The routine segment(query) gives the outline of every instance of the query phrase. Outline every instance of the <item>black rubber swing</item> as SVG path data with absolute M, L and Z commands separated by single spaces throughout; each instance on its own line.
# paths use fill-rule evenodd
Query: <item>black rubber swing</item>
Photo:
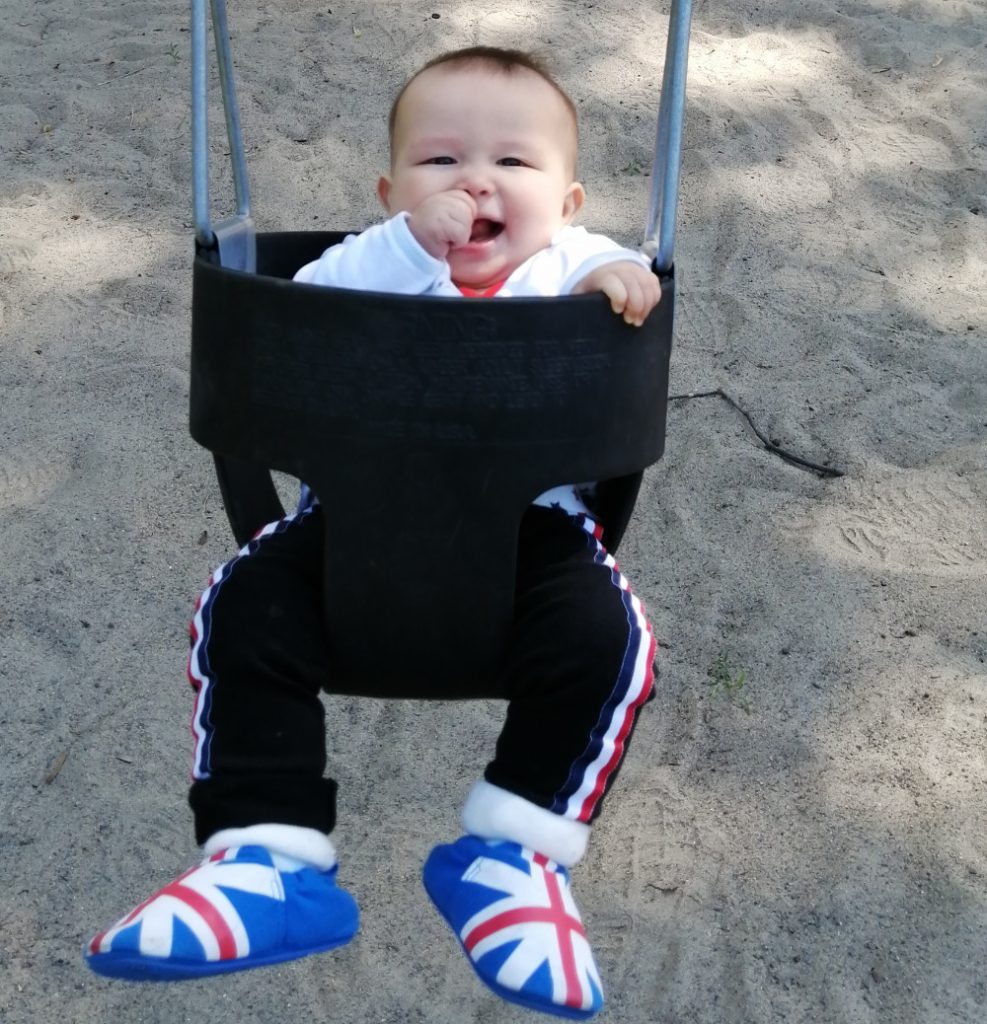
M 645 468 L 663 454 L 674 301 L 672 248 L 690 12 L 689 0 L 674 0 L 662 92 L 650 219 L 663 300 L 641 329 L 626 326 L 602 296 L 466 300 L 353 291 L 292 283 L 294 272 L 345 236 L 341 233 L 257 233 L 252 228 L 223 0 L 210 0 L 237 197 L 237 214 L 213 226 L 209 220 L 206 113 L 207 0 L 192 0 L 194 176 L 196 218 L 191 367 L 191 434 L 213 454 L 223 500 L 236 540 L 244 545 L 265 525 L 285 515 L 270 472 L 280 470 L 306 482 L 320 499 L 325 519 L 325 613 L 331 658 L 329 690 L 338 694 L 447 699 L 502 696 L 497 680 L 504 638 L 511 623 L 517 538 L 521 516 L 534 497 L 556 485 L 599 480 L 595 509 L 606 526 L 604 542 L 614 552 L 628 523 Z

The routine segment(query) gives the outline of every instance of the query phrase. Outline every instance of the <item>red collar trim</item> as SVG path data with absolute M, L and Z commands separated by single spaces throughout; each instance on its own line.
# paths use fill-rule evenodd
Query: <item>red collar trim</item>
M 484 289 L 474 289 L 467 286 L 459 285 L 455 285 L 465 297 L 471 298 L 476 297 L 483 298 L 495 296 L 505 283 L 507 279 L 503 279 Z

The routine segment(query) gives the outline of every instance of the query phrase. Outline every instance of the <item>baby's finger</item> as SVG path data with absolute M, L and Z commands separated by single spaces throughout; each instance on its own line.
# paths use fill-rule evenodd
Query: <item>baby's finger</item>
M 649 271 L 649 285 L 647 298 L 648 304 L 648 314 L 660 302 L 662 293 L 660 282 L 657 276 Z
M 645 291 L 645 284 L 637 274 L 625 281 L 628 294 L 628 299 L 623 314 L 624 321 L 633 326 L 641 326 L 647 310 L 647 301 Z
M 632 290 L 632 297 L 625 312 L 625 320 L 637 326 L 641 326 L 650 313 L 659 302 L 661 295 L 660 283 L 654 274 L 649 273 L 645 275 L 636 275 L 635 280 L 636 289 Z
M 615 274 L 610 274 L 601 281 L 600 289 L 610 300 L 612 311 L 616 314 L 622 314 L 626 307 L 628 299 L 628 292 L 624 281 Z
M 628 293 L 628 300 L 624 307 L 624 323 L 629 324 L 633 327 L 641 327 L 641 308 L 644 298 L 640 282 L 635 278 L 630 278 L 624 283 Z
M 472 226 L 472 218 L 467 215 L 463 215 L 458 213 L 448 218 L 446 230 L 450 244 L 455 248 L 463 246 L 469 242 Z
M 457 218 L 471 225 L 477 214 L 478 210 L 478 206 L 474 198 L 466 191 L 457 189 L 451 191 L 447 194 L 451 200 L 451 204 Z

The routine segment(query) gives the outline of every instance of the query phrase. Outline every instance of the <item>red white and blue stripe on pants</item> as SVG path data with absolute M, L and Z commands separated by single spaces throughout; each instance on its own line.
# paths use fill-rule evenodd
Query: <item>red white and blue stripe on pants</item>
M 590 821 L 620 763 L 639 708 L 647 699 L 652 689 L 655 640 L 641 601 L 630 589 L 614 558 L 602 545 L 603 527 L 588 516 L 579 516 L 582 527 L 591 535 L 596 546 L 595 562 L 610 571 L 612 584 L 620 590 L 629 626 L 628 642 L 612 692 L 604 705 L 584 751 L 573 764 L 566 782 L 556 794 L 550 810 L 567 818 L 585 822 Z

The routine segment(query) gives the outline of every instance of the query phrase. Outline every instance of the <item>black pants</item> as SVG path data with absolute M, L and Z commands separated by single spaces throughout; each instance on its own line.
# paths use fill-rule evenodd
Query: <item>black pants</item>
M 196 693 L 193 726 L 195 746 L 191 800 L 199 843 L 221 829 L 268 823 L 293 824 L 331 832 L 335 817 L 335 783 L 326 777 L 325 713 L 319 692 L 331 691 L 322 614 L 324 524 L 318 505 L 267 527 L 236 556 L 217 570 L 196 607 L 188 674 Z M 651 692 L 654 643 L 642 607 L 599 540 L 600 528 L 589 518 L 532 505 L 523 518 L 519 538 L 514 618 L 505 670 L 506 721 L 485 774 L 487 781 L 572 820 L 592 822 L 616 775 L 640 706 Z

